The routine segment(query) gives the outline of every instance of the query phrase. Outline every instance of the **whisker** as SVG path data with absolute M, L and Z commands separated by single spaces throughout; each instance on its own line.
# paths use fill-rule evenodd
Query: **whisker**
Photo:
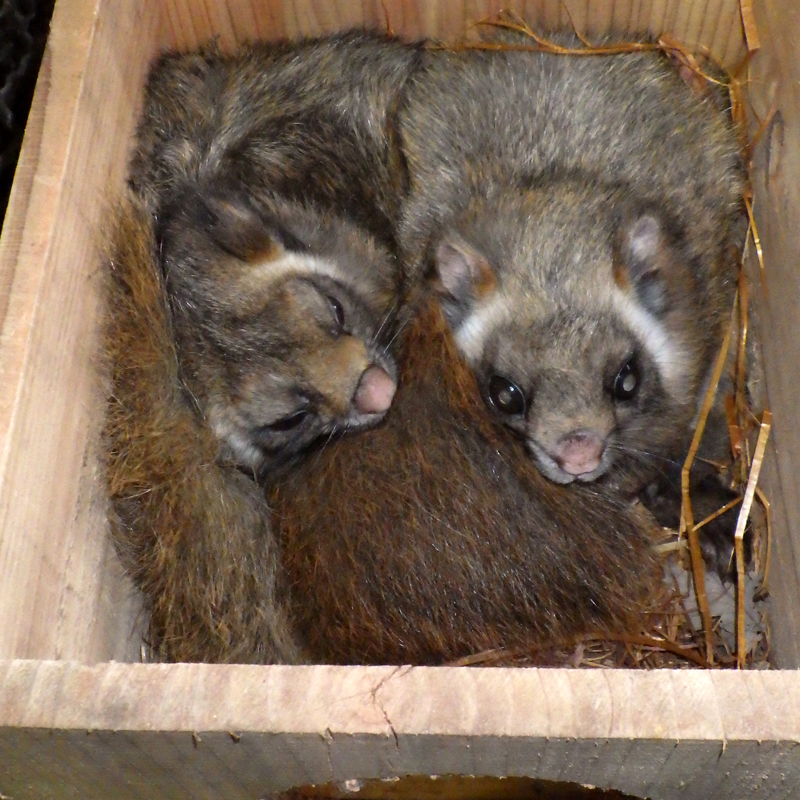
M 373 338 L 377 341 L 379 340 L 385 328 L 389 321 L 394 315 L 398 307 L 400 299 L 398 296 L 385 315 L 378 328 Z
M 317 450 L 314 465 L 317 466 L 322 454 L 334 437 L 339 431 L 340 427 L 338 422 L 333 424 L 331 429 L 324 441 Z M 345 429 L 348 426 L 344 425 Z
M 619 442 L 609 443 L 609 448 L 615 451 L 626 455 L 630 455 L 639 458 L 647 458 L 662 462 L 677 467 L 682 467 L 683 462 L 663 455 L 640 448 L 635 447 Z
M 405 320 L 397 329 L 394 333 L 392 337 L 386 345 L 385 345 L 388 350 L 391 346 L 402 332 L 407 328 L 411 321 L 412 320 Z

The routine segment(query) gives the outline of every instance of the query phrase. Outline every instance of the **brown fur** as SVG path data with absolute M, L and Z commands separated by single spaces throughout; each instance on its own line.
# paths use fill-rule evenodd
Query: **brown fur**
M 153 232 L 148 215 L 136 201 L 125 199 L 118 213 L 108 284 L 107 356 L 111 369 L 112 383 L 106 430 L 108 457 L 107 477 L 112 506 L 112 533 L 123 562 L 147 599 L 150 612 L 150 642 L 159 658 L 175 661 L 266 662 L 298 662 L 302 655 L 275 594 L 277 556 L 264 497 L 254 481 L 233 467 L 218 463 L 219 443 L 193 410 L 180 379 L 161 274 L 153 252 Z
M 400 391 L 381 428 L 328 446 L 276 482 L 268 493 L 292 595 L 291 617 L 314 660 L 347 663 L 438 663 L 488 648 L 552 642 L 586 631 L 630 626 L 656 576 L 647 537 L 637 528 L 623 503 L 596 487 L 555 485 L 541 476 L 519 442 L 487 415 L 474 378 L 459 358 L 439 310 L 429 309 L 418 318 L 404 339 Z
M 374 364 L 394 379 L 395 359 L 386 346 L 398 291 L 395 261 L 365 231 L 336 216 L 253 193 L 255 188 L 210 186 L 203 190 L 193 186 L 166 208 L 159 220 L 160 255 L 170 307 L 181 375 L 199 410 L 223 444 L 225 458 L 253 471 L 269 469 L 298 455 L 316 439 L 377 422 L 383 414 L 361 414 L 355 397 L 366 370 Z M 339 306 L 342 324 L 338 324 L 332 297 Z M 282 424 L 294 417 L 300 424 Z
M 588 487 L 563 488 L 544 481 L 509 433 L 489 420 L 472 377 L 458 359 L 440 316 L 431 312 L 416 322 L 405 338 L 401 395 L 383 428 L 326 447 L 284 477 L 272 492 L 292 602 L 281 599 L 280 543 L 262 493 L 249 477 L 218 460 L 218 442 L 195 412 L 180 381 L 162 279 L 155 262 L 149 220 L 138 204 L 126 202 L 120 211 L 109 282 L 108 355 L 112 368 L 112 393 L 106 430 L 113 533 L 123 560 L 147 598 L 151 614 L 150 638 L 158 657 L 168 660 L 226 662 L 326 661 L 435 663 L 487 647 L 549 641 L 586 630 L 629 625 L 653 577 L 650 547 L 619 502 Z

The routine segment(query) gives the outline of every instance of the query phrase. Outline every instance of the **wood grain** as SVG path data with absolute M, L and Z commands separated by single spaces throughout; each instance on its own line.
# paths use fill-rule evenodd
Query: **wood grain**
M 0 620 L 0 654 L 38 658 L 106 658 L 120 654 L 121 629 L 112 622 L 115 611 L 100 599 L 117 589 L 104 588 L 108 550 L 105 534 L 105 504 L 98 495 L 97 440 L 103 409 L 97 354 L 100 261 L 103 221 L 109 199 L 122 183 L 132 126 L 145 64 L 152 50 L 156 23 L 135 0 L 123 0 L 111 6 L 91 0 L 60 0 L 55 13 L 0 246 L 0 508 Z M 102 629 L 113 632 L 115 642 L 103 641 Z M 137 19 L 141 34 L 132 37 L 129 32 Z
M 774 422 L 763 479 L 773 504 L 777 532 L 774 543 L 770 583 L 772 598 L 773 644 L 781 666 L 800 667 L 800 523 L 800 436 L 798 390 L 800 383 L 800 363 L 795 355 L 798 348 L 798 310 L 800 306 L 800 285 L 797 278 L 800 232 L 794 221 L 800 217 L 800 88 L 800 54 L 796 46 L 800 35 L 800 8 L 769 0 L 754 5 L 762 46 L 750 67 L 749 94 L 762 120 L 772 111 L 776 117 L 755 154 L 754 189 L 754 209 L 764 253 L 766 278 L 766 296 L 758 275 L 753 283 L 761 322 L 767 389 Z
M 97 452 L 103 393 L 97 372 L 98 284 L 103 215 L 122 179 L 130 131 L 139 105 L 142 79 L 150 58 L 164 45 L 190 46 L 217 33 L 228 46 L 251 36 L 320 33 L 346 24 L 386 25 L 383 3 L 275 2 L 180 0 L 143 5 L 134 1 L 61 0 L 55 16 L 0 248 L 0 432 L 0 571 L 4 577 L 0 611 L 6 623 L 0 630 L 0 652 L 8 656 L 96 659 L 135 656 L 131 634 L 136 613 L 134 594 L 120 580 L 104 535 L 105 504 L 102 495 Z M 575 3 L 576 22 L 601 32 L 613 24 L 639 26 L 647 19 L 673 25 L 677 36 L 690 39 L 709 27 L 691 3 Z M 450 37 L 460 32 L 467 17 L 476 19 L 498 10 L 497 2 L 400 3 L 393 1 L 384 8 L 396 32 Z M 564 22 L 564 9 L 556 3 L 538 2 L 517 7 L 540 23 Z M 715 0 L 708 10 L 716 17 L 734 19 L 735 0 Z
M 533 25 L 548 28 L 569 26 L 571 18 L 580 31 L 598 35 L 614 31 L 634 34 L 649 33 L 656 35 L 668 32 L 691 47 L 700 43 L 710 46 L 717 57 L 731 67 L 744 55 L 738 0 L 710 0 L 706 3 L 694 3 L 687 0 L 631 0 L 624 2 L 609 0 L 569 0 L 565 3 L 548 0 L 441 0 L 437 3 L 426 0 L 366 0 L 357 4 L 343 0 L 294 0 L 290 2 L 242 0 L 219 2 L 212 0 L 163 0 L 163 17 L 169 21 L 169 33 L 164 43 L 179 49 L 193 48 L 216 35 L 222 48 L 231 49 L 238 43 L 257 38 L 316 36 L 349 26 L 366 26 L 385 31 L 387 15 L 393 32 L 409 37 L 425 36 L 452 41 L 463 33 L 466 26 L 491 16 L 503 9 L 514 11 Z M 717 36 L 721 25 L 728 34 L 733 20 L 739 23 L 739 40 Z
M 90 667 L 69 662 L 0 662 L 0 763 L 12 766 L 0 780 L 0 790 L 16 799 L 48 797 L 65 780 L 84 799 L 137 796 L 147 787 L 147 796 L 253 798 L 299 785 L 424 774 L 512 775 L 589 784 L 654 798 L 791 797 L 800 775 L 800 674 L 793 672 L 616 671 L 512 669 L 281 667 L 104 664 Z

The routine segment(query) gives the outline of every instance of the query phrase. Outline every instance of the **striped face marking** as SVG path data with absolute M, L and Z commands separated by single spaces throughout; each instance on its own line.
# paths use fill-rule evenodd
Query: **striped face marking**
M 665 388 L 670 395 L 678 397 L 686 393 L 689 389 L 687 377 L 687 367 L 690 361 L 689 357 L 682 346 L 673 339 L 662 323 L 620 288 L 615 286 L 612 291 L 612 306 L 614 310 L 645 348 L 657 366 Z
M 485 348 L 486 341 L 496 327 L 507 319 L 509 308 L 508 301 L 501 292 L 494 292 L 488 299 L 478 305 L 462 322 L 455 331 L 455 340 L 460 351 L 467 361 L 474 364 L 480 361 Z

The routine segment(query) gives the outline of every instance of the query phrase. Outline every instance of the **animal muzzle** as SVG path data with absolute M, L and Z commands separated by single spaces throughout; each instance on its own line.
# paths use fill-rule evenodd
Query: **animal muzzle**
M 571 475 L 578 477 L 591 473 L 599 467 L 606 444 L 605 439 L 596 433 L 583 431 L 569 434 L 563 437 L 558 443 L 551 454 L 561 469 Z
M 381 367 L 372 365 L 363 372 L 353 397 L 353 405 L 358 413 L 368 415 L 384 414 L 390 407 L 397 388 L 395 380 Z

